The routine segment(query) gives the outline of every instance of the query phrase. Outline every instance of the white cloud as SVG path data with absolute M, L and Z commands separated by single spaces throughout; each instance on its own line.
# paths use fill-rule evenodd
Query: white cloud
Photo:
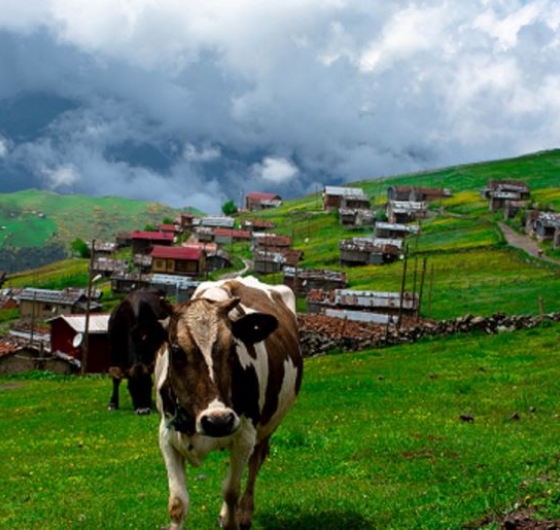
M 52 169 L 44 168 L 42 172 L 47 178 L 49 188 L 56 190 L 60 188 L 67 188 L 71 187 L 79 181 L 80 175 L 78 169 L 72 165 L 62 165 Z
M 554 0 L 473 0 L 465 3 L 446 0 L 370 0 L 342 1 L 289 0 L 269 4 L 256 0 L 209 0 L 201 3 L 178 0 L 101 0 L 94 2 L 71 0 L 0 1 L 0 160 L 4 176 L 17 171 L 41 185 L 95 194 L 118 194 L 214 209 L 249 185 L 258 189 L 260 184 L 288 199 L 317 183 L 340 182 L 493 158 L 501 158 L 560 145 L 560 4 Z M 9 121 L 14 109 L 25 109 L 28 94 L 46 94 L 54 97 L 23 120 Z
M 253 165 L 252 170 L 255 175 L 265 181 L 277 184 L 283 184 L 289 182 L 297 176 L 299 172 L 297 167 L 291 162 L 285 158 L 269 157 L 265 157 L 261 163 Z

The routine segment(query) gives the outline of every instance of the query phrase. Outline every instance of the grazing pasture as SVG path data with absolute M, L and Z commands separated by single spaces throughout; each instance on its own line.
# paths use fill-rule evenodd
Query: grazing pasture
M 559 376 L 560 326 L 544 324 L 539 328 L 493 336 L 470 334 L 357 353 L 325 356 L 306 360 L 306 375 L 300 396 L 274 437 L 270 459 L 263 468 L 256 491 L 255 529 L 309 529 L 496 528 L 507 512 L 524 508 L 536 509 L 535 517 L 560 521 L 560 380 Z M 88 529 L 111 528 L 155 529 L 166 523 L 167 482 L 165 470 L 157 444 L 158 418 L 154 415 L 140 417 L 130 414 L 130 403 L 120 411 L 106 411 L 107 377 L 66 378 L 32 375 L 0 379 L 0 466 L 2 470 L 0 516 L 0 528 Z M 211 454 L 201 468 L 188 470 L 191 505 L 187 528 L 213 528 L 221 503 L 219 488 L 226 463 L 225 454 Z

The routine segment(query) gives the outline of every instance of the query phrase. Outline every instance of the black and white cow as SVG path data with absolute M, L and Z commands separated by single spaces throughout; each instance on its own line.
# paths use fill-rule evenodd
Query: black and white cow
M 295 311 L 295 300 L 292 291 L 286 286 L 269 286 L 253 278 L 238 278 L 214 282 L 204 282 L 198 287 L 190 301 L 178 306 L 166 325 L 168 334 L 167 344 L 161 348 L 156 361 L 157 406 L 161 414 L 159 441 L 168 474 L 170 529 L 181 530 L 189 508 L 189 497 L 185 482 L 185 460 L 197 467 L 208 452 L 218 449 L 229 449 L 229 469 L 222 486 L 223 504 L 219 517 L 220 524 L 227 529 L 250 528 L 254 509 L 253 495 L 256 478 L 269 450 L 269 440 L 295 399 L 301 385 L 303 369 Z M 241 477 L 247 465 L 248 475 L 245 491 L 241 496 Z
M 108 327 L 111 365 L 108 372 L 112 375 L 113 389 L 108 408 L 111 410 L 119 408 L 119 386 L 122 379 L 128 379 L 128 388 L 136 413 L 141 414 L 150 413 L 152 404 L 152 376 L 156 353 L 165 340 L 166 334 L 159 322 L 172 315 L 172 307 L 165 299 L 161 291 L 143 289 L 129 293 L 119 305 L 115 307 L 110 316 Z

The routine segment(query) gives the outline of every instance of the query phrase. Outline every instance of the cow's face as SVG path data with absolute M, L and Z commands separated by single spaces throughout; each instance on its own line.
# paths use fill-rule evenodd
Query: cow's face
M 232 435 L 239 426 L 240 418 L 233 408 L 232 397 L 232 377 L 234 365 L 239 362 L 236 351 L 240 343 L 253 344 L 263 340 L 277 328 L 277 321 L 275 317 L 261 313 L 249 313 L 235 320 L 230 319 L 229 314 L 239 303 L 238 297 L 229 300 L 217 302 L 204 299 L 195 299 L 179 307 L 168 323 L 169 359 L 169 383 L 183 414 L 194 424 L 195 431 L 200 434 L 213 437 L 222 437 Z

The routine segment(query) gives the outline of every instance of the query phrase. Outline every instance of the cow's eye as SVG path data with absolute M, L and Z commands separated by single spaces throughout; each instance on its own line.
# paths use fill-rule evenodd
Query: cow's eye
M 171 356 L 174 361 L 184 361 L 186 356 L 183 350 L 179 345 L 178 343 L 175 343 L 170 346 L 170 350 Z

